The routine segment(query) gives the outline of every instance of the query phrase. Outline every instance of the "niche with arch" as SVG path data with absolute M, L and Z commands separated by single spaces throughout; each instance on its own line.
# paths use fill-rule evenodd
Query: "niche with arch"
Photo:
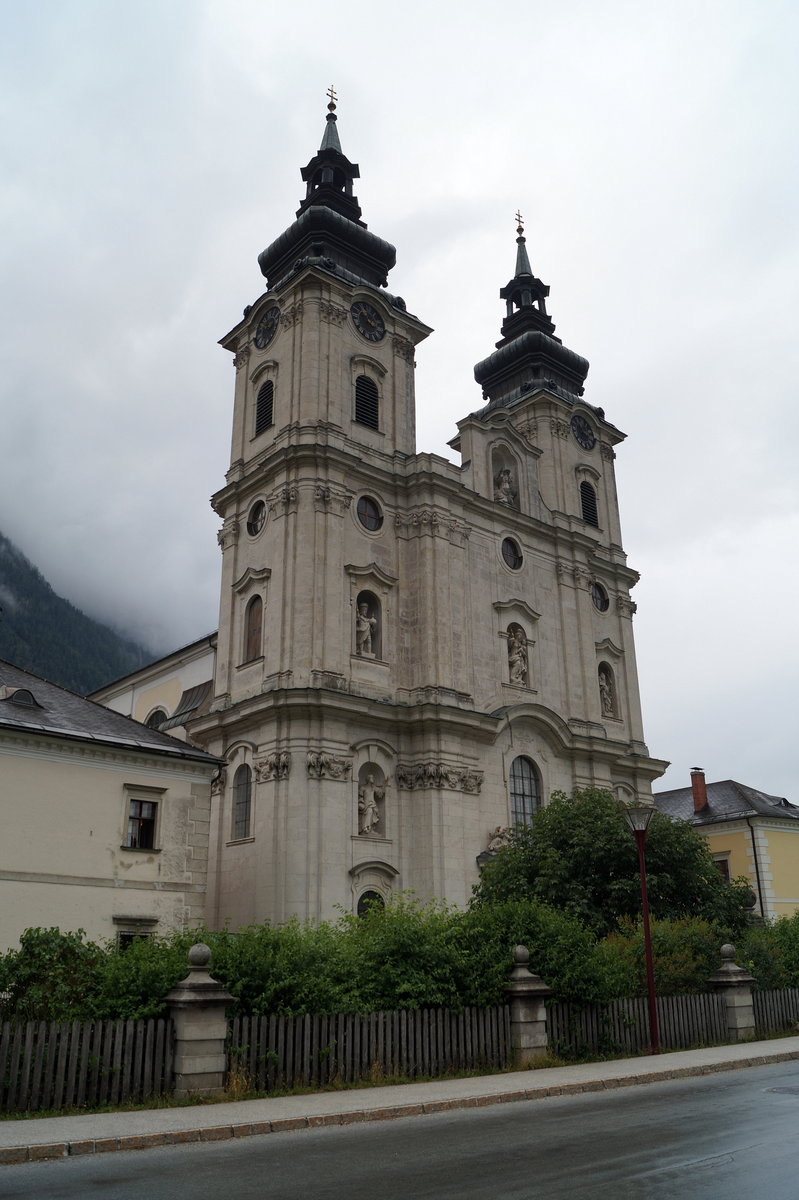
M 378 659 L 382 658 L 382 616 L 380 600 L 370 591 L 364 590 L 358 593 L 356 600 L 355 625 L 355 654 L 360 657 Z
M 602 717 L 619 718 L 618 700 L 615 677 L 613 669 L 607 661 L 599 662 L 598 671 L 598 685 Z
M 509 682 L 515 686 L 524 687 L 529 686 L 530 671 L 529 673 L 528 640 L 522 625 L 514 622 L 509 625 L 507 631 L 507 642 Z
M 504 444 L 496 444 L 491 451 L 491 473 L 492 495 L 495 502 L 517 510 L 520 508 L 519 495 L 519 483 L 520 479 L 519 466 L 516 458 Z
M 256 594 L 248 600 L 245 608 L 243 650 L 242 663 L 247 663 L 262 657 L 263 629 L 263 601 L 261 596 Z
M 369 761 L 361 766 L 358 773 L 358 833 L 360 837 L 386 838 L 386 787 L 385 776 L 382 770 L 376 763 Z

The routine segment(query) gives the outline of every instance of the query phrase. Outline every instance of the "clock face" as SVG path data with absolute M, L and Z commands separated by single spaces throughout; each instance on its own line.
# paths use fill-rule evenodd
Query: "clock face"
M 580 414 L 575 414 L 571 419 L 571 429 L 574 436 L 579 445 L 587 450 L 593 449 L 596 444 L 596 437 L 591 426 L 586 418 Z
M 351 313 L 354 324 L 359 333 L 369 341 L 376 342 L 381 341 L 385 334 L 385 325 L 379 312 L 371 305 L 362 301 L 358 301 L 351 306 Z
M 265 348 L 275 335 L 279 324 L 280 314 L 280 310 L 274 305 L 263 315 L 259 322 L 253 339 L 256 348 L 261 349 Z

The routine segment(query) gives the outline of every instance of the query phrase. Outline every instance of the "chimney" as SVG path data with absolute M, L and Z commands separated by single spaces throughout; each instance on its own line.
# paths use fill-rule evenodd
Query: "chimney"
M 707 807 L 707 793 L 704 770 L 700 767 L 692 767 L 690 774 L 693 799 L 694 813 L 699 813 Z

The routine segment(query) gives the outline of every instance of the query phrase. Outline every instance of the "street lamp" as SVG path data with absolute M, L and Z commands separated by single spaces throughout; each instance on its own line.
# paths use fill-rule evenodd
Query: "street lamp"
M 646 966 L 651 1048 L 654 1054 L 660 1054 L 659 1031 L 656 1002 L 650 928 L 645 855 L 644 849 L 649 823 L 655 810 L 654 805 L 640 802 L 634 803 L 625 803 L 621 805 L 626 821 L 635 838 L 638 850 Z

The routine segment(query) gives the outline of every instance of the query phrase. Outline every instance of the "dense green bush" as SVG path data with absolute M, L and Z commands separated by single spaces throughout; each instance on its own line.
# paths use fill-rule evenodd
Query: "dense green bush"
M 674 920 L 652 920 L 651 933 L 655 990 L 661 996 L 708 991 L 708 976 L 720 966 L 720 947 L 724 939 L 716 926 L 701 918 L 683 918 Z M 626 922 L 604 940 L 604 950 L 609 960 L 615 961 L 615 976 L 618 986 L 617 996 L 646 995 L 645 945 L 642 925 Z

